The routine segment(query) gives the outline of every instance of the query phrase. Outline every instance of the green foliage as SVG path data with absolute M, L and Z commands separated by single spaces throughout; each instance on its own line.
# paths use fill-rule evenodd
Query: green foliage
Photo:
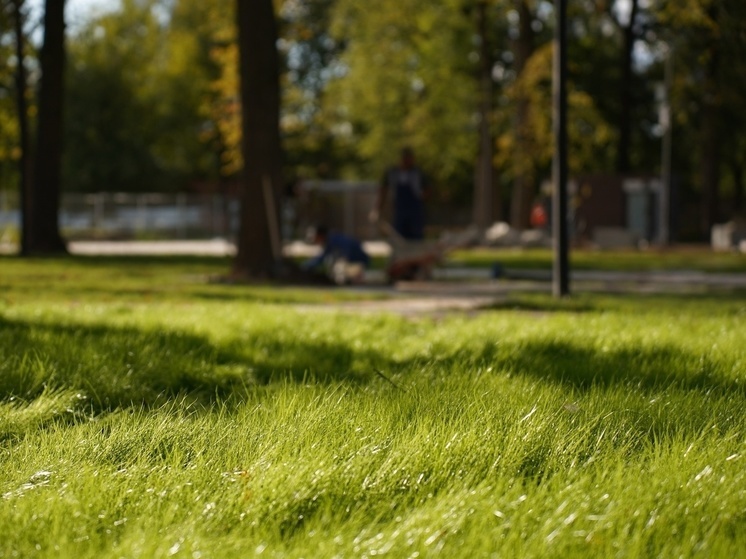
M 508 178 L 549 176 L 554 149 L 554 143 L 551 111 L 547 110 L 552 100 L 552 45 L 548 44 L 538 49 L 528 61 L 524 70 L 506 92 L 509 99 L 516 104 L 522 100 L 528 101 L 528 112 L 525 129 L 518 131 L 511 127 L 512 113 L 506 110 L 500 112 L 502 134 L 498 137 L 496 158 L 501 170 Z M 568 95 L 569 164 L 570 172 L 576 174 L 606 171 L 611 168 L 615 135 L 613 129 L 600 113 L 591 97 L 571 83 Z M 516 143 L 518 134 L 522 136 L 521 144 Z
M 10 190 L 16 187 L 18 183 L 18 161 L 20 156 L 18 122 L 15 109 L 10 99 L 4 96 L 0 96 L 0 130 L 3 130 L 0 134 L 0 191 L 5 190 Z
M 199 11 L 205 4 L 178 2 L 167 26 L 158 16 L 156 0 L 145 2 L 126 1 L 120 9 L 92 19 L 69 41 L 68 108 L 65 186 L 69 190 L 149 191 L 183 187 L 185 182 L 217 176 L 219 166 L 213 132 L 216 127 L 211 118 L 211 82 L 218 72 L 209 55 L 212 28 L 208 10 Z
M 744 457 L 745 307 L 743 298 L 587 297 L 581 307 L 535 298 L 529 311 L 500 309 L 469 318 L 454 316 L 438 320 L 369 316 L 293 307 L 292 300 L 325 298 L 330 293 L 204 284 L 197 276 L 226 267 L 224 262 L 165 260 L 76 260 L 69 267 L 52 260 L 22 262 L 4 259 L 0 330 L 0 555 L 45 554 L 82 557 L 169 556 L 233 557 L 267 553 L 288 557 L 369 555 L 479 557 L 497 553 L 519 557 L 675 556 L 738 556 L 744 545 Z
M 480 48 L 475 1 L 382 0 L 374 3 L 355 0 L 275 1 L 281 36 L 283 102 L 282 125 L 287 177 L 377 178 L 405 143 L 414 146 L 422 163 L 449 199 L 465 200 L 471 191 L 477 150 Z M 190 183 L 234 178 L 242 166 L 234 4 L 191 0 L 129 0 L 71 30 L 69 46 L 65 188 L 69 190 L 176 190 Z M 745 142 L 743 100 L 746 48 L 742 30 L 746 6 L 741 0 L 641 1 L 633 31 L 634 48 L 631 167 L 637 172 L 656 174 L 660 169 L 660 132 L 656 89 L 662 77 L 667 45 L 674 47 L 673 114 L 674 135 L 673 168 L 685 202 L 696 201 L 703 189 L 703 159 L 717 157 L 721 178 L 719 191 L 734 198 L 743 184 Z M 548 176 L 551 153 L 551 43 L 554 13 L 550 1 L 489 1 L 487 37 L 493 62 L 494 109 L 491 118 L 498 181 L 504 188 L 514 181 L 532 190 Z M 572 173 L 611 172 L 618 151 L 625 2 L 580 0 L 570 3 L 570 161 Z M 0 75 L 0 188 L 15 186 L 18 145 L 12 81 L 13 64 L 9 2 L 4 1 L 0 19 Z M 706 153 L 701 120 L 709 103 L 717 108 L 719 156 Z M 521 43 L 521 8 L 525 3 L 532 44 Z M 724 202 L 723 219 L 737 209 Z M 521 48 L 532 54 L 523 64 Z
M 327 86 L 341 70 L 339 57 L 344 50 L 345 43 L 332 37 L 329 27 L 336 0 L 317 0 L 302 2 L 287 0 L 281 3 L 278 11 L 281 39 L 280 50 L 284 63 L 284 70 L 282 75 L 283 97 L 281 122 L 286 161 L 291 177 L 318 178 L 337 178 L 347 173 L 359 163 L 360 155 L 346 133 L 345 120 L 328 102 Z
M 743 23 L 746 19 L 746 4 L 737 0 L 688 0 L 682 3 L 659 0 L 654 3 L 659 23 L 654 39 L 663 43 L 670 49 L 674 67 L 673 100 L 673 128 L 684 133 L 675 135 L 682 148 L 674 152 L 676 168 L 691 174 L 690 184 L 702 189 L 702 179 L 696 175 L 703 158 L 701 133 L 703 108 L 709 103 L 717 107 L 718 113 L 716 124 L 721 154 L 720 163 L 725 184 L 737 180 L 732 171 L 743 167 L 746 163 L 742 146 L 746 139 L 746 122 L 743 109 L 743 93 L 746 83 L 743 63 L 746 58 L 746 38 L 743 33 Z
M 14 27 L 15 23 L 15 12 L 14 3 L 10 0 L 1 0 L 0 5 L 0 190 L 17 190 L 19 178 L 18 164 L 21 155 L 20 146 L 20 134 L 16 101 L 17 93 L 16 73 L 18 65 L 15 48 L 16 38 Z M 21 6 L 22 17 L 26 18 L 27 8 Z M 26 45 L 27 51 L 30 46 Z
M 396 160 L 398 151 L 404 144 L 414 147 L 422 164 L 447 189 L 454 179 L 461 185 L 469 180 L 477 145 L 474 117 L 477 99 L 473 65 L 468 60 L 472 24 L 455 3 L 434 3 L 415 0 L 385 2 L 374 5 L 342 0 L 337 3 L 332 29 L 335 37 L 346 42 L 347 47 L 341 59 L 346 73 L 331 84 L 330 100 L 339 113 L 352 127 L 344 130 L 356 145 L 363 160 L 370 164 L 364 169 L 369 175 L 378 176 L 385 167 Z

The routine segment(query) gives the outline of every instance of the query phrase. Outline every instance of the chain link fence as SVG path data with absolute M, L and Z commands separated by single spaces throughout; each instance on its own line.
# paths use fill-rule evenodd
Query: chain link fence
M 239 203 L 235 197 L 201 194 L 172 194 L 152 193 L 140 194 L 120 193 L 68 194 L 62 196 L 60 212 L 60 227 L 65 237 L 71 240 L 84 239 L 185 239 L 232 238 L 238 229 L 239 215 Z M 7 241 L 17 238 L 20 225 L 17 193 L 0 192 L 0 236 Z
M 68 193 L 61 195 L 60 226 L 64 237 L 70 240 L 167 240 L 220 238 L 233 241 L 238 233 L 240 218 L 240 203 L 237 196 L 212 194 L 171 193 L 116 193 L 103 192 L 90 194 Z M 372 181 L 304 181 L 284 197 L 280 206 L 280 225 L 282 238 L 287 241 L 304 238 L 307 227 L 320 224 L 363 240 L 380 238 L 380 230 L 367 219 L 377 197 L 377 184 Z M 20 223 L 17 191 L 0 191 L 0 242 L 17 242 Z M 435 228 L 468 224 L 469 212 L 451 208 L 430 208 L 428 212 L 428 222 Z

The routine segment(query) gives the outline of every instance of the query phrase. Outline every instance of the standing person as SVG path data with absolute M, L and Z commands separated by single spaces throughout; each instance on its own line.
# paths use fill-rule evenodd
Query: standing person
M 410 240 L 422 240 L 424 236 L 424 225 L 425 219 L 424 202 L 428 192 L 429 186 L 427 178 L 420 168 L 416 166 L 414 152 L 411 148 L 407 147 L 401 150 L 401 158 L 399 164 L 389 168 L 384 175 L 379 190 L 376 207 L 371 214 L 372 221 L 377 222 L 384 209 L 389 191 L 393 191 L 393 228 L 404 238 Z

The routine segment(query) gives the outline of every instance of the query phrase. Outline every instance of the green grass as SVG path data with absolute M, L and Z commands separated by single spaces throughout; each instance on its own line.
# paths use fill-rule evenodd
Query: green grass
M 411 319 L 313 310 L 315 305 L 361 297 L 362 293 L 210 284 L 205 278 L 225 272 L 228 262 L 206 259 L 0 260 L 0 557 L 359 557 L 383 554 L 393 557 L 740 557 L 746 545 L 746 294 L 689 296 L 579 296 L 558 303 L 539 295 L 514 297 L 479 316 Z
M 657 271 L 700 270 L 705 272 L 746 273 L 746 255 L 737 253 L 716 253 L 705 247 L 700 248 L 682 248 L 665 251 L 654 250 L 644 251 L 602 251 L 573 249 L 570 253 L 571 268 L 577 270 L 632 271 Z M 498 263 L 509 268 L 538 269 L 551 269 L 553 256 L 551 250 L 535 249 L 522 250 L 508 249 L 469 249 L 454 252 L 449 258 L 449 262 L 454 265 L 474 267 L 488 267 Z

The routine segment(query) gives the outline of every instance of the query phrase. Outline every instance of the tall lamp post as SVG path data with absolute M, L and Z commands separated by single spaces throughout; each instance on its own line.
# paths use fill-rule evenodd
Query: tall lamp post
M 672 126 L 671 103 L 671 92 L 673 73 L 673 45 L 669 43 L 666 47 L 666 57 L 664 69 L 664 79 L 660 117 L 660 123 L 663 128 L 662 145 L 661 186 L 659 198 L 659 244 L 664 247 L 671 243 L 671 233 L 670 229 L 671 219 L 670 213 L 671 203 L 672 157 Z
M 568 172 L 567 97 L 566 83 L 567 69 L 567 0 L 555 0 L 556 19 L 553 70 L 553 129 L 555 145 L 552 173 L 553 184 L 552 195 L 552 224 L 554 243 L 553 275 L 552 290 L 555 297 L 569 296 L 569 254 L 567 182 Z

